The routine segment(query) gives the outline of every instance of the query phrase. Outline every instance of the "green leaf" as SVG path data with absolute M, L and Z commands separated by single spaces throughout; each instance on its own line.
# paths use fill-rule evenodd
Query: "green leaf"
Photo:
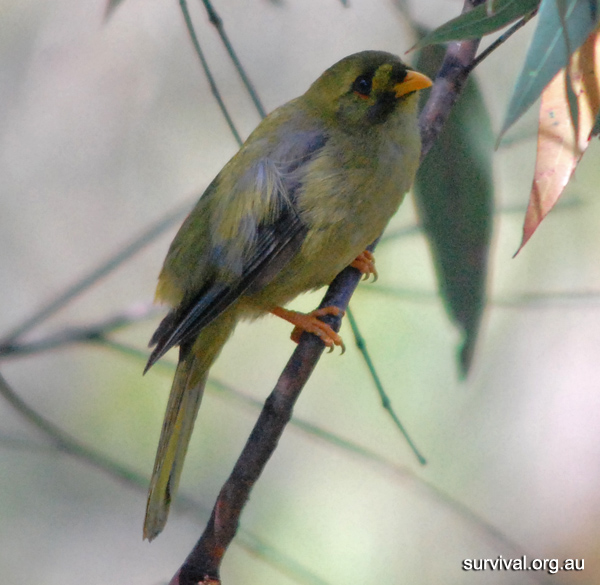
M 123 0 L 106 0 L 105 17 L 105 19 L 108 19 L 113 13 L 117 7 L 121 4 Z
M 539 12 L 538 23 L 525 60 L 525 64 L 516 83 L 501 132 L 500 137 L 513 125 L 538 98 L 543 90 L 557 73 L 566 66 L 571 54 L 580 47 L 598 23 L 598 0 L 542 0 Z
M 429 45 L 463 39 L 478 38 L 502 28 L 536 9 L 540 3 L 540 0 L 496 0 L 493 4 L 493 14 L 488 14 L 488 4 L 482 4 L 471 10 L 460 15 L 434 30 L 418 42 L 414 48 L 419 49 Z
M 600 113 L 597 117 L 594 125 L 591 132 L 591 137 L 599 136 L 600 134 Z
M 449 314 L 463 332 L 463 342 L 459 357 L 462 375 L 468 373 L 485 304 L 487 267 L 492 225 L 493 205 L 492 155 L 494 142 L 489 116 L 475 81 L 471 76 L 454 107 L 440 136 L 422 163 L 418 172 L 414 191 L 421 221 L 427 236 L 435 264 L 439 287 Z M 429 47 L 420 54 L 417 68 L 429 74 L 435 72 L 443 55 L 442 47 Z

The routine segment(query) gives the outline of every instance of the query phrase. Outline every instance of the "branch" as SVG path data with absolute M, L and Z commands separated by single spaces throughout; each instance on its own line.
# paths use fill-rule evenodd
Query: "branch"
M 129 487 L 146 494 L 149 481 L 148 477 L 91 447 L 87 446 L 29 406 L 12 388 L 0 373 L 0 396 L 49 440 L 56 451 L 73 457 Z M 329 585 L 291 557 L 273 547 L 249 530 L 241 530 L 236 543 L 248 552 L 263 560 L 297 582 L 306 585 Z M 174 510 L 188 516 L 192 516 L 200 522 L 204 522 L 209 513 L 209 509 L 195 500 L 182 493 L 174 504 Z M 49 447 L 0 434 L 1 445 L 15 448 L 44 449 Z M 140 355 L 141 360 L 145 361 L 146 355 Z
M 305 333 L 282 373 L 273 391 L 267 400 L 256 424 L 230 476 L 221 490 L 204 533 L 172 580 L 171 585 L 220 584 L 219 570 L 225 553 L 235 535 L 242 509 L 247 501 L 252 487 L 257 480 L 274 450 L 292 413 L 294 405 L 324 349 L 323 343 L 314 336 Z M 420 124 L 423 143 L 422 156 L 428 151 L 439 134 L 467 78 L 470 66 L 477 50 L 479 39 L 450 43 L 440 71 L 437 76 L 429 99 L 420 117 Z M 321 303 L 321 307 L 333 305 L 345 310 L 361 276 L 354 268 L 345 268 L 332 283 Z M 327 322 L 338 332 L 341 322 L 340 317 L 327 317 Z M 465 9 L 470 9 L 480 0 L 465 0 Z
M 245 71 L 224 29 L 223 21 L 209 0 L 202 0 L 211 23 L 216 29 L 236 70 L 242 81 L 257 111 L 261 118 L 265 118 L 267 114 L 257 93 L 253 85 Z
M 4 447 L 39 451 L 50 450 L 72 456 L 102 473 L 141 493 L 147 493 L 148 477 L 84 444 L 35 411 L 17 394 L 0 373 L 0 395 L 36 428 L 50 440 L 50 446 L 7 435 L 0 435 L 0 443 Z M 527 553 L 522 547 L 458 501 L 454 500 L 434 485 L 417 476 L 409 469 L 396 464 L 354 442 L 347 440 L 302 419 L 295 418 L 291 422 L 297 429 L 343 452 L 363 459 L 368 463 L 388 472 L 418 487 L 420 493 L 457 514 L 462 520 L 476 529 L 495 546 L 502 546 L 508 556 L 516 556 Z M 241 547 L 267 562 L 296 581 L 308 585 L 327 585 L 324 581 L 290 557 L 269 545 L 247 529 L 240 529 L 236 542 Z M 210 510 L 182 492 L 173 504 L 176 512 L 192 517 L 203 523 Z M 226 396 L 253 408 L 260 409 L 262 405 L 260 401 L 245 395 L 214 379 L 211 385 Z M 134 355 L 144 364 L 147 356 L 144 352 L 108 341 L 113 348 Z M 543 578 L 535 576 L 540 583 L 545 582 Z M 553 579 L 554 585 L 560 584 Z
M 119 266 L 150 244 L 159 236 L 189 213 L 190 205 L 188 201 L 184 205 L 180 205 L 146 229 L 128 244 L 105 262 L 63 292 L 53 300 L 26 319 L 0 340 L 0 347 L 4 348 L 14 344 L 16 340 L 64 307 L 71 301 L 79 296 L 109 274 Z
M 218 88 L 216 82 L 202 50 L 189 13 L 186 0 L 180 0 L 180 6 L 190 38 L 192 42 L 210 86 L 211 91 L 238 145 L 241 146 L 243 142 L 240 135 L 226 106 Z
M 499 37 L 473 60 L 469 68 L 469 72 L 471 71 L 512 36 L 514 34 L 529 22 L 538 12 L 538 7 L 534 10 L 526 15 L 514 25 Z
M 479 45 L 480 39 L 456 41 L 449 44 L 446 54 L 431 90 L 430 97 L 421 113 L 419 121 L 421 131 L 422 145 L 421 160 L 425 157 L 439 135 L 446 121 L 453 106 L 461 92 L 467 79 Z M 486 0 L 465 0 L 463 9 L 464 13 Z
M 414 442 L 401 422 L 392 406 L 391 401 L 385 390 L 377 373 L 374 364 L 368 351 L 366 341 L 359 329 L 355 318 L 351 310 L 348 307 L 348 319 L 354 335 L 357 347 L 362 356 L 368 368 L 377 391 L 380 398 L 383 409 L 387 412 L 417 458 L 422 465 L 426 465 L 426 459 L 419 451 Z
M 0 341 L 0 360 L 11 357 L 28 355 L 71 344 L 103 341 L 109 333 L 153 317 L 162 312 L 160 308 L 148 303 L 142 304 L 138 303 L 123 311 L 117 313 L 95 324 L 78 327 L 69 327 L 38 340 L 30 342 L 24 342 L 10 341 L 6 342 Z
M 273 391 L 267 399 L 257 422 L 230 476 L 221 490 L 209 521 L 202 536 L 171 583 L 175 585 L 202 583 L 206 585 L 219 583 L 219 568 L 223 557 L 236 532 L 241 512 L 249 496 L 250 491 L 277 445 L 279 439 L 292 414 L 294 404 L 316 365 L 325 347 L 316 336 L 304 333 L 298 345 L 283 371 Z M 358 270 L 348 267 L 337 276 L 321 302 L 320 307 L 335 305 L 345 311 L 352 295 L 362 276 Z M 341 317 L 329 316 L 323 319 L 338 332 L 341 324 Z

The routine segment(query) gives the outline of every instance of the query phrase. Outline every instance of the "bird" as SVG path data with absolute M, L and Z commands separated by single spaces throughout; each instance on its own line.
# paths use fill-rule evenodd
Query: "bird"
M 258 126 L 210 184 L 183 223 L 170 246 L 158 278 L 156 300 L 171 307 L 150 340 L 151 353 L 144 373 L 171 348 L 179 346 L 179 358 L 168 402 L 149 489 L 143 537 L 151 541 L 163 530 L 180 478 L 185 457 L 210 368 L 238 322 L 273 313 L 296 325 L 291 338 L 297 342 L 303 331 L 316 334 L 328 348 L 344 345 L 340 336 L 318 317 L 341 312 L 333 306 L 306 315 L 283 307 L 300 294 L 328 285 L 340 271 L 351 264 L 367 275 L 375 272 L 373 255 L 365 249 L 379 237 L 412 185 L 419 161 L 421 145 L 418 127 L 418 91 L 431 86 L 431 80 L 388 52 L 369 50 L 347 56 L 326 70 L 303 95 L 274 110 Z

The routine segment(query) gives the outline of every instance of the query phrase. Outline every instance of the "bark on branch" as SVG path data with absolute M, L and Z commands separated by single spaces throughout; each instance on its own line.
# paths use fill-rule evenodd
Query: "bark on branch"
M 209 521 L 200 539 L 171 581 L 169 585 L 214 585 L 220 583 L 219 571 L 222 560 L 236 532 L 242 510 L 254 485 L 275 449 L 287 423 L 291 418 L 294 405 L 324 349 L 322 342 L 312 335 L 304 334 L 282 373 L 274 389 L 268 398 L 253 430 L 230 476 L 219 493 Z M 451 43 L 439 72 L 436 77 L 429 99 L 420 116 L 420 126 L 422 138 L 422 158 L 427 153 L 439 134 L 467 78 L 479 44 L 479 39 Z M 330 286 L 320 307 L 334 305 L 345 310 L 362 275 L 355 269 L 347 268 L 339 274 Z M 338 332 L 341 322 L 341 318 L 329 316 L 325 320 Z M 464 11 L 482 2 L 481 0 L 465 0 Z

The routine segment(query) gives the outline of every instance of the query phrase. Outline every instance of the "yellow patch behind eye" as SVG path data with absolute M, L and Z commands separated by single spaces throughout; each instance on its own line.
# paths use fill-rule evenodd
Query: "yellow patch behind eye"
M 389 88 L 392 71 L 392 64 L 387 63 L 380 66 L 377 70 L 373 78 L 372 83 L 372 90 L 378 92 Z

